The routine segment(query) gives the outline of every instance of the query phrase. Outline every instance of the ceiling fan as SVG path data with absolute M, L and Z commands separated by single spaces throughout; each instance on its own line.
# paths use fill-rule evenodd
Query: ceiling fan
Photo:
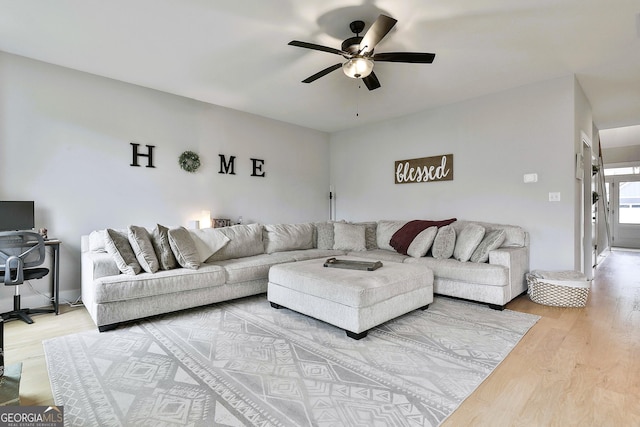
M 374 53 L 375 47 L 389 32 L 395 25 L 397 20 L 381 14 L 361 38 L 360 34 L 366 25 L 363 21 L 354 21 L 350 23 L 350 29 L 356 36 L 346 39 L 341 46 L 341 50 L 311 43 L 294 40 L 288 43 L 288 45 L 327 52 L 343 56 L 348 61 L 330 66 L 302 81 L 304 83 L 310 83 L 336 70 L 342 68 L 347 77 L 356 78 L 361 78 L 369 90 L 374 90 L 381 86 L 378 79 L 373 71 L 374 61 L 385 62 L 420 63 L 432 63 L 435 57 L 435 53 L 402 52 Z

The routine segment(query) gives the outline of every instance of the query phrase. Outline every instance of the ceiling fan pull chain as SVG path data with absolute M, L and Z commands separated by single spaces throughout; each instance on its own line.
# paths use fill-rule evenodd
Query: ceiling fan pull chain
M 356 117 L 359 117 L 359 97 L 361 86 L 360 82 L 359 84 L 358 82 L 356 93 Z

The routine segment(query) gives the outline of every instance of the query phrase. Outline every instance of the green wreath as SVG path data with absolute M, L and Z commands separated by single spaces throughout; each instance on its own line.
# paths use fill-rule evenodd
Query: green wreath
M 179 164 L 182 169 L 188 172 L 193 173 L 197 171 L 201 164 L 198 154 L 192 151 L 184 151 L 179 157 Z

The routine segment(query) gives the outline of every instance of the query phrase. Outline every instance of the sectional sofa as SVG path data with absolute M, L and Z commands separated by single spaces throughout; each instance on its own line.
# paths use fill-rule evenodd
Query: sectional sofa
M 124 230 L 104 229 L 82 236 L 81 273 L 82 301 L 100 331 L 112 329 L 121 323 L 146 317 L 266 292 L 270 268 L 274 265 L 312 259 L 323 259 L 348 255 L 369 260 L 390 261 L 422 266 L 433 271 L 433 293 L 485 303 L 498 309 L 526 290 L 525 276 L 529 266 L 529 234 L 517 226 L 450 219 L 446 221 L 377 221 L 356 223 L 331 221 L 300 224 L 252 224 L 195 230 L 157 226 L 153 229 L 133 225 Z

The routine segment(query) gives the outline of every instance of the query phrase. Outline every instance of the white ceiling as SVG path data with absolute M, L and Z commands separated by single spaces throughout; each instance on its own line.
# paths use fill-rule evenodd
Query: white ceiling
M 15 54 L 319 130 L 331 132 L 399 116 L 535 82 L 575 74 L 591 104 L 596 127 L 603 129 L 640 125 L 640 0 L 359 0 L 0 0 L 0 50 Z M 301 80 L 343 59 L 336 55 L 286 45 L 293 39 L 339 48 L 343 39 L 351 36 L 348 23 L 359 18 L 369 26 L 381 12 L 398 19 L 398 24 L 377 47 L 376 52 L 403 51 L 436 52 L 434 64 L 376 63 L 375 70 L 383 87 L 371 92 L 338 70 L 308 85 Z

